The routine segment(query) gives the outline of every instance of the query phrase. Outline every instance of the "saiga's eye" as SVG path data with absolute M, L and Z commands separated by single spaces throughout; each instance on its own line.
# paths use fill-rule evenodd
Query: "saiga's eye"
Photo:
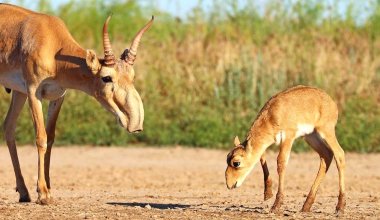
M 240 166 L 240 162 L 233 162 L 233 166 L 236 168 Z
M 103 82 L 107 83 L 112 82 L 113 82 L 111 77 L 110 76 L 106 76 L 101 78 Z

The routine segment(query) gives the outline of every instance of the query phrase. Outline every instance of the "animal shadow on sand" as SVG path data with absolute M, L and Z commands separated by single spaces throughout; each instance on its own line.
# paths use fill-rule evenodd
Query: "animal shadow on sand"
M 266 213 L 265 209 L 262 207 L 248 207 L 243 205 L 237 206 L 236 205 L 232 205 L 232 206 L 227 207 L 223 210 L 228 211 L 238 211 L 249 212 L 253 212 L 257 213 L 262 214 Z
M 179 204 L 175 204 L 157 203 L 148 203 L 130 202 L 131 203 L 125 202 L 108 202 L 105 204 L 118 206 L 135 207 L 139 207 L 144 208 L 149 205 L 151 208 L 164 210 L 167 209 L 185 209 L 190 208 L 190 205 Z
M 134 207 L 146 208 L 149 205 L 153 209 L 166 210 L 170 209 L 189 210 L 196 210 L 200 211 L 204 210 L 213 211 L 219 211 L 242 212 L 250 212 L 258 214 L 265 215 L 269 214 L 269 210 L 265 208 L 261 207 L 250 207 L 242 205 L 236 206 L 238 205 L 227 206 L 229 207 L 214 205 L 207 205 L 203 204 L 191 205 L 180 204 L 166 203 L 153 203 L 133 202 L 107 202 L 106 204 L 115 206 Z M 289 210 L 284 210 L 283 214 L 279 214 L 279 216 L 293 216 L 297 212 Z

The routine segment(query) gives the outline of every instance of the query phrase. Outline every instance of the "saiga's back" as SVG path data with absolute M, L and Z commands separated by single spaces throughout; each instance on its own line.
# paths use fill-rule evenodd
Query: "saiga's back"
M 54 56 L 62 47 L 69 45 L 79 46 L 73 39 L 64 24 L 59 18 L 52 16 L 38 13 L 12 5 L 4 4 L 0 4 L 0 73 L 5 71 L 10 68 L 18 68 L 26 59 L 30 59 L 40 65 L 52 70 L 54 69 Z

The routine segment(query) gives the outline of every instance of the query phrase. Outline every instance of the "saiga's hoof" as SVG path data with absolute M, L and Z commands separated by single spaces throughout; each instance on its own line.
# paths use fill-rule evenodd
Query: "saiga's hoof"
M 36 203 L 42 205 L 48 205 L 53 203 L 53 199 L 51 198 L 46 199 L 48 198 L 39 199 L 41 198 L 37 199 Z
M 21 203 L 31 202 L 31 200 L 29 194 L 25 196 L 20 196 L 19 201 Z
M 273 194 L 271 190 L 266 190 L 264 193 L 264 201 L 265 201 L 273 197 Z

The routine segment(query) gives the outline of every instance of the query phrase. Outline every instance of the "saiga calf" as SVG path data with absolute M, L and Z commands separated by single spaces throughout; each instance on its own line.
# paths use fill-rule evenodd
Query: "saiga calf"
M 265 189 L 265 199 L 271 198 L 271 182 L 264 155 L 265 150 L 274 143 L 279 144 L 279 152 L 277 160 L 277 169 L 279 177 L 278 189 L 275 201 L 270 212 L 278 212 L 284 200 L 284 192 L 285 170 L 290 154 L 293 142 L 297 138 L 303 136 L 308 144 L 320 155 L 320 167 L 318 173 L 301 211 L 308 212 L 313 204 L 319 186 L 329 168 L 333 158 L 335 159 L 339 174 L 339 195 L 336 210 L 338 213 L 344 211 L 345 203 L 345 192 L 344 177 L 345 161 L 344 152 L 336 139 L 335 128 L 338 118 L 338 111 L 336 103 L 326 93 L 319 89 L 305 86 L 297 86 L 279 93 L 271 98 L 264 106 L 259 113 L 252 125 L 245 140 L 241 144 L 237 136 L 235 139 L 235 148 L 227 155 L 227 168 L 225 174 L 227 187 L 231 189 L 239 187 L 261 157 L 261 162 L 264 171 Z

